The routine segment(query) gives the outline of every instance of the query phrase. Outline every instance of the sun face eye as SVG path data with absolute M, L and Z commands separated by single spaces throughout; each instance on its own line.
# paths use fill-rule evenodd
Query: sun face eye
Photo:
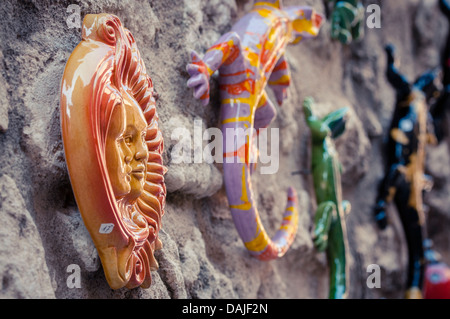
M 133 140 L 132 136 L 126 136 L 125 138 L 124 136 L 124 140 L 127 145 L 131 145 Z

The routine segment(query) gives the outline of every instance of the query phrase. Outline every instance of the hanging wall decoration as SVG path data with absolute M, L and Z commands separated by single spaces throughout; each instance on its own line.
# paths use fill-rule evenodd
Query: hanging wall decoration
M 360 0 L 328 0 L 332 3 L 333 7 L 331 15 L 331 37 L 338 40 L 344 44 L 348 44 L 355 40 L 360 39 L 364 34 L 364 8 Z
M 166 192 L 163 175 L 167 172 L 162 162 L 163 140 L 159 127 L 152 81 L 148 75 L 132 34 L 124 28 L 118 17 L 110 14 L 89 14 L 84 19 L 82 29 L 82 40 L 71 54 L 65 68 L 61 86 L 61 124 L 66 160 L 74 194 L 84 222 L 95 244 L 102 263 L 106 278 L 111 288 L 116 289 L 123 287 L 131 288 L 138 287 L 148 288 L 151 284 L 151 271 L 159 268 L 153 252 L 162 247 L 158 234 L 164 209 Z
M 387 204 L 393 201 L 399 214 L 404 229 L 408 250 L 409 261 L 408 265 L 407 286 L 406 298 L 411 299 L 422 298 L 422 293 L 424 274 L 424 254 L 423 241 L 426 237 L 425 232 L 426 222 L 423 201 L 423 191 L 432 189 L 432 179 L 424 174 L 427 144 L 436 144 L 432 121 L 428 108 L 428 100 L 430 96 L 427 92 L 432 92 L 437 73 L 427 72 L 419 77 L 412 85 L 395 67 L 394 47 L 389 44 L 386 49 L 388 59 L 387 78 L 396 91 L 397 100 L 390 127 L 389 135 L 386 147 L 386 174 L 379 186 L 375 210 L 375 216 L 378 226 L 382 229 L 386 228 L 388 221 L 386 212 Z
M 268 97 L 266 86 L 270 86 L 280 106 L 286 97 L 290 79 L 289 69 L 284 53 L 288 44 L 317 36 L 323 19 L 322 15 L 316 13 L 314 9 L 304 6 L 299 6 L 283 8 L 280 0 L 273 1 L 256 2 L 252 11 L 235 24 L 231 31 L 222 36 L 206 53 L 202 59 L 194 50 L 191 55 L 192 62 L 186 67 L 190 77 L 187 86 L 194 89 L 194 97 L 201 100 L 204 105 L 208 104 L 210 97 L 209 81 L 212 74 L 218 70 L 221 102 L 222 131 L 224 135 L 224 161 L 223 168 L 225 185 L 229 204 L 236 228 L 247 249 L 254 256 L 262 260 L 269 260 L 283 256 L 293 241 L 297 229 L 298 217 L 296 193 L 293 188 L 288 189 L 287 204 L 281 227 L 272 239 L 267 234 L 261 222 L 251 185 L 251 175 L 257 152 L 253 143 L 258 134 L 272 122 L 276 113 L 275 107 Z M 227 139 L 227 129 L 234 132 L 234 142 Z M 246 130 L 252 134 L 245 135 Z
M 351 204 L 342 198 L 341 172 L 341 165 L 333 140 L 340 136 L 345 130 L 345 117 L 348 110 L 344 108 L 330 113 L 321 119 L 313 114 L 314 100 L 309 97 L 304 100 L 303 106 L 306 122 L 311 131 L 312 139 L 312 170 L 317 207 L 314 220 L 314 245 L 320 251 L 326 251 L 330 268 L 330 278 L 329 299 L 342 299 L 347 297 L 349 285 L 348 258 L 347 259 L 348 244 L 345 217 L 351 210 Z

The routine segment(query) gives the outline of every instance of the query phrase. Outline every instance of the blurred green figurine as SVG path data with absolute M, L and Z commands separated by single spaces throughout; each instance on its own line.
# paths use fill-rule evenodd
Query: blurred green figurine
M 359 0 L 328 0 L 333 3 L 333 10 L 331 14 L 331 37 L 340 41 L 344 44 L 348 44 L 355 40 L 357 40 L 364 35 L 364 8 Z
M 315 214 L 314 243 L 316 248 L 320 251 L 326 251 L 330 268 L 330 280 L 329 299 L 342 299 L 347 297 L 349 284 L 347 258 L 346 252 L 348 247 L 345 217 L 350 211 L 351 207 L 350 203 L 342 198 L 341 175 L 341 166 L 333 140 L 342 134 L 345 129 L 345 118 L 348 108 L 343 108 L 333 112 L 320 119 L 315 116 L 312 111 L 314 100 L 310 96 L 303 101 L 303 109 L 307 124 L 312 132 L 312 169 L 315 193 L 318 207 Z

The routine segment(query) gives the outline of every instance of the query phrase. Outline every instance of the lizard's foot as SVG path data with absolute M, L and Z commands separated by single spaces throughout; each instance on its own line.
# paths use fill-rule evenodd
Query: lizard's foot
M 284 88 L 277 88 L 273 89 L 274 94 L 278 104 L 279 105 L 281 106 L 283 103 L 283 101 L 287 99 L 288 95 L 288 91 L 286 87 L 282 87 Z
M 417 287 L 411 287 L 406 291 L 405 298 L 408 299 L 423 299 L 422 293 L 420 289 Z
M 327 248 L 328 244 L 328 236 L 331 226 L 331 222 L 333 218 L 338 218 L 337 214 L 337 210 L 335 204 L 331 201 L 326 201 L 321 203 L 318 207 L 316 211 L 314 224 L 315 224 L 313 236 L 313 240 L 314 244 L 318 251 L 322 252 Z
M 344 29 L 339 29 L 339 30 L 334 32 L 333 34 L 333 38 L 337 39 L 343 44 L 349 44 L 352 40 L 352 35 L 348 30 Z
M 189 72 L 190 78 L 187 83 L 187 86 L 194 89 L 194 98 L 202 100 L 204 106 L 209 103 L 210 95 L 210 87 L 209 83 L 210 77 L 208 66 L 204 63 L 196 52 L 192 50 L 191 54 L 191 58 L 192 62 L 186 66 L 188 74 Z
M 315 234 L 313 239 L 314 245 L 319 252 L 321 252 L 325 251 L 328 245 L 328 234 L 320 233 L 322 234 Z

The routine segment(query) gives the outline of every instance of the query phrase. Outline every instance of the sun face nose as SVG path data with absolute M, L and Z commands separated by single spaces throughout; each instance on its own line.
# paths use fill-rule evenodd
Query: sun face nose
M 138 161 L 143 161 L 147 159 L 149 154 L 148 151 L 148 149 L 144 138 L 141 138 L 138 142 L 136 146 L 136 150 L 135 159 Z

